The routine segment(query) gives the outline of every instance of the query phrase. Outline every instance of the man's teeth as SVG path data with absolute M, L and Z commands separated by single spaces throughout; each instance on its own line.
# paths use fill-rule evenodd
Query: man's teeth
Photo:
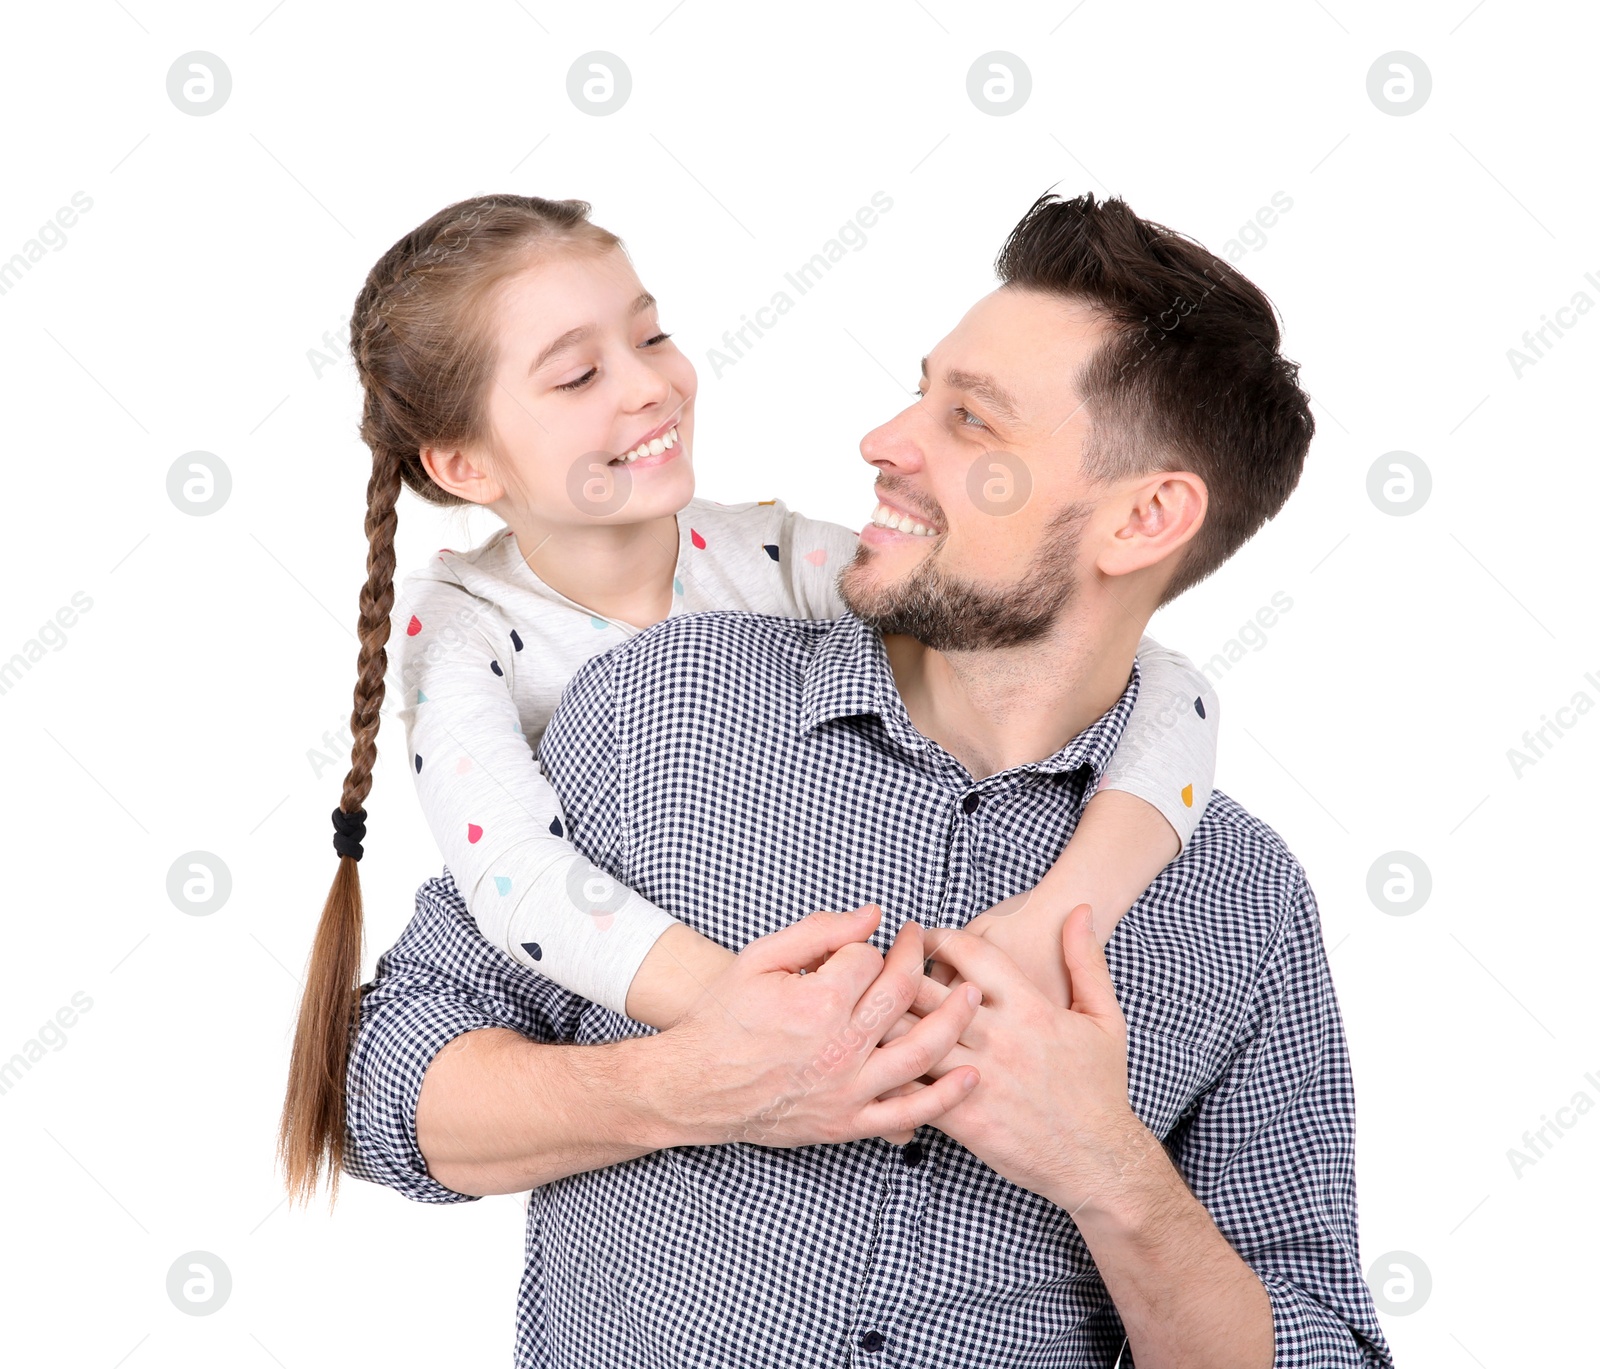
M 897 512 L 880 503 L 874 511 L 871 520 L 874 525 L 893 529 L 916 536 L 938 536 L 937 532 L 930 529 L 920 522 Z
M 678 440 L 678 432 L 675 425 L 664 436 L 653 439 L 647 443 L 642 443 L 636 448 L 614 459 L 615 463 L 627 464 L 649 455 L 658 455 L 674 446 Z

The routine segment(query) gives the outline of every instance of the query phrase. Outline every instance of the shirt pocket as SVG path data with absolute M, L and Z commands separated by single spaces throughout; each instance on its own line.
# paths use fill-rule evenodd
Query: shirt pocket
M 1135 1112 L 1156 1137 L 1164 1139 L 1196 1098 L 1215 1083 L 1232 1048 L 1227 1014 L 1210 1005 L 1141 987 L 1119 987 L 1117 995 L 1128 1029 L 1129 1096 Z

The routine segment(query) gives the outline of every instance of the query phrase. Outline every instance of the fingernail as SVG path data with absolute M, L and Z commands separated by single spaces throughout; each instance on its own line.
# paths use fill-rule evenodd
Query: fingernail
M 970 1090 L 977 1084 L 977 1077 L 976 1072 L 969 1072 L 966 1076 L 963 1085 L 963 1090 Z
M 975 1008 L 981 1004 L 982 1000 L 982 995 L 980 989 L 975 985 L 969 985 L 966 988 L 966 998 L 970 1006 Z

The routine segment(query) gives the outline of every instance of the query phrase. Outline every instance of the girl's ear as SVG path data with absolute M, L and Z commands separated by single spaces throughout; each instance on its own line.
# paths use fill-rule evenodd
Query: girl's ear
M 460 449 L 427 447 L 420 450 L 421 462 L 429 477 L 443 489 L 469 502 L 482 505 L 491 505 L 506 493 L 499 482 L 468 453 Z

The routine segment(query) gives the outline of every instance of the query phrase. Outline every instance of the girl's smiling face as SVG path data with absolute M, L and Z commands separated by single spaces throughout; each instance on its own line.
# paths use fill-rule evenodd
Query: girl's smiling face
M 621 250 L 557 250 L 511 278 L 494 297 L 497 364 L 485 403 L 494 439 L 492 451 L 428 449 L 423 457 L 436 481 L 507 517 L 517 513 L 549 528 L 635 523 L 678 513 L 695 494 L 691 455 L 697 375 L 690 361 L 660 328 L 656 305 Z M 626 464 L 617 458 L 657 438 L 664 446 Z

